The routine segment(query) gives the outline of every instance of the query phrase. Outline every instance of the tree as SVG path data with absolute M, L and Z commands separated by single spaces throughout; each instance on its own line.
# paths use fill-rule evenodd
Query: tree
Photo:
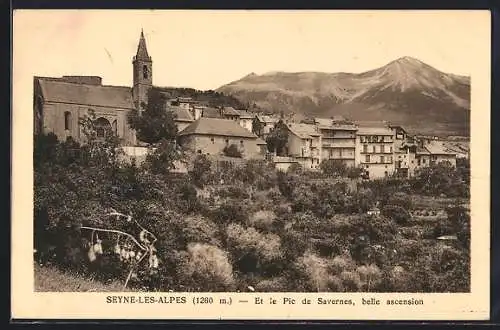
M 347 177 L 351 179 L 356 179 L 360 177 L 363 173 L 363 169 L 359 167 L 350 167 L 348 168 L 347 169 Z
M 320 168 L 325 175 L 332 176 L 338 176 L 342 177 L 346 175 L 347 173 L 347 168 L 345 164 L 340 160 L 332 159 L 321 161 Z
M 189 174 L 194 184 L 198 186 L 198 187 L 202 187 L 210 181 L 212 177 L 211 164 L 210 160 L 208 159 L 206 155 L 198 155 L 195 159 L 193 163 L 193 168 Z
M 175 168 L 174 162 L 180 158 L 180 152 L 174 142 L 164 139 L 162 139 L 157 147 L 153 150 L 147 155 L 146 160 L 145 166 L 150 169 L 153 173 L 158 174 L 168 174 L 171 169 Z
M 450 197 L 467 197 L 469 194 L 469 185 L 466 180 L 462 180 L 457 169 L 452 166 L 449 162 L 441 162 L 428 167 L 424 167 L 418 170 L 413 181 L 413 188 L 418 192 L 426 194 L 437 195 L 444 194 Z
M 252 132 L 257 135 L 260 136 L 262 133 L 263 125 L 257 117 L 258 116 L 255 116 L 252 122 Z
M 276 123 L 274 128 L 271 132 L 266 139 L 267 147 L 270 152 L 276 152 L 277 155 L 282 155 L 288 141 L 288 129 L 285 123 L 281 120 Z
M 177 127 L 175 123 L 175 116 L 171 111 L 167 111 L 166 104 L 166 95 L 156 88 L 152 88 L 148 94 L 148 103 L 140 105 L 146 111 L 141 111 L 137 110 L 133 111 L 129 114 L 128 121 L 130 126 L 137 131 L 137 136 L 139 140 L 151 144 L 157 143 L 164 139 L 167 140 L 174 140 L 177 134 Z

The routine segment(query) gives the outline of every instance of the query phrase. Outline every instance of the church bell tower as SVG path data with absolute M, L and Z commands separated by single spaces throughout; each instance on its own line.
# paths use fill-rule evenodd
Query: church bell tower
M 143 32 L 141 28 L 141 33 L 137 50 L 137 54 L 133 58 L 133 98 L 135 106 L 138 110 L 143 110 L 142 103 L 147 104 L 148 98 L 148 93 L 152 86 L 152 60 L 148 53 L 145 38 Z

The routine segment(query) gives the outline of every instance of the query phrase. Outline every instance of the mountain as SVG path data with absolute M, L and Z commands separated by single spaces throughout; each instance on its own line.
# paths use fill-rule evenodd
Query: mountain
M 271 72 L 260 75 L 253 73 L 221 87 L 217 91 L 235 97 L 245 103 L 255 103 L 258 107 L 273 112 L 293 112 L 300 115 L 324 117 L 339 115 L 355 120 L 384 120 L 406 127 L 409 131 L 427 134 L 440 134 L 469 135 L 470 109 L 470 78 L 442 72 L 414 58 L 403 57 L 377 69 L 357 74 L 351 73 L 298 72 L 294 73 L 280 72 Z

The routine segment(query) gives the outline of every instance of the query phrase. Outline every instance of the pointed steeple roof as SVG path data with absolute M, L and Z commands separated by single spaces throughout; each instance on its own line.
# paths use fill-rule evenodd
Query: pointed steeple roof
M 143 60 L 150 61 L 151 59 L 149 55 L 147 50 L 146 43 L 143 31 L 141 28 L 141 33 L 139 42 L 136 57 L 134 57 L 138 60 Z

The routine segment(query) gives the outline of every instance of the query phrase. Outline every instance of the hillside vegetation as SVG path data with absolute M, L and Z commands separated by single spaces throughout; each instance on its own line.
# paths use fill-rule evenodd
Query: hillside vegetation
M 149 157 L 142 166 L 120 161 L 116 140 L 92 142 L 82 147 L 73 141 L 59 142 L 54 135 L 41 135 L 35 139 L 35 217 L 34 221 L 36 260 L 43 264 L 50 262 L 61 269 L 82 274 L 104 283 L 108 281 L 124 282 L 130 267 L 116 257 L 112 249 L 116 237 L 101 237 L 104 251 L 95 261 L 90 261 L 82 225 L 105 225 L 103 214 L 111 208 L 130 215 L 158 237 L 156 245 L 160 266 L 156 269 L 140 266 L 128 284 L 132 290 L 165 291 L 247 291 L 249 285 L 259 292 L 314 292 L 321 291 L 344 292 L 469 292 L 470 286 L 470 217 L 466 207 L 469 196 L 469 180 L 468 163 L 460 164 L 458 170 L 443 164 L 424 169 L 412 180 L 392 179 L 364 182 L 330 173 L 304 172 L 296 166 L 286 173 L 278 172 L 265 162 L 250 161 L 237 166 L 228 161 L 213 163 L 201 155 L 195 160 L 192 171 L 184 176 L 168 174 L 161 159 L 172 159 L 163 155 L 174 151 L 163 149 Z M 36 268 L 37 276 L 59 280 L 59 273 L 43 275 L 47 268 Z M 59 286 L 44 279 L 39 286 L 58 291 Z M 367 215 L 367 211 L 377 204 L 382 214 Z M 455 235 L 457 240 L 443 241 L 436 239 L 443 235 Z M 428 208 L 427 198 L 434 202 Z

